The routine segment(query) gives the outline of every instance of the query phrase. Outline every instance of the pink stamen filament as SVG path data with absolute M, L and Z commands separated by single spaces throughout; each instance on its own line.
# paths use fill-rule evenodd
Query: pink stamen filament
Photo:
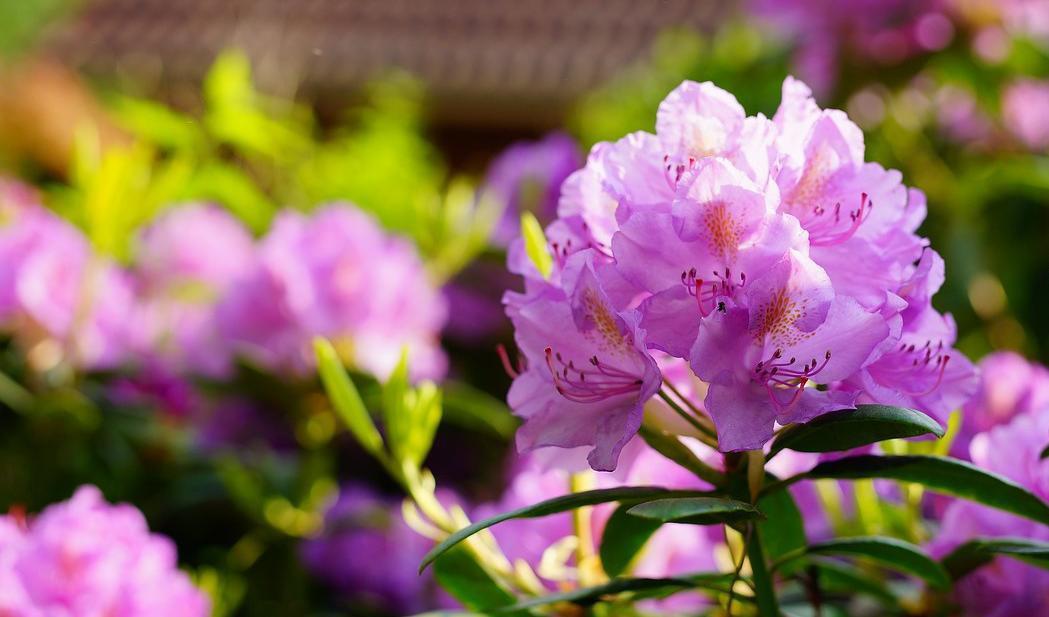
M 560 353 L 556 353 L 549 347 L 545 349 L 546 362 L 554 380 L 557 391 L 564 397 L 576 402 L 587 403 L 598 402 L 607 398 L 639 391 L 643 381 L 635 375 L 621 369 L 603 363 L 594 355 L 587 361 L 594 369 L 578 369 L 571 360 L 565 362 Z
M 669 155 L 665 155 L 663 160 L 664 162 L 664 173 L 668 186 L 672 189 L 676 188 L 677 184 L 679 183 L 685 172 L 690 170 L 696 165 L 696 158 L 689 156 L 686 164 L 675 164 L 671 162 Z
M 496 350 L 502 364 L 504 370 L 511 379 L 515 379 L 526 370 L 525 362 L 523 357 L 519 357 L 518 362 L 518 366 L 514 367 L 507 351 L 504 345 L 498 343 Z
M 770 399 L 780 414 L 787 412 L 796 404 L 809 381 L 826 367 L 831 357 L 831 352 L 828 350 L 822 363 L 814 358 L 809 362 L 805 363 L 800 370 L 791 366 L 796 365 L 797 360 L 794 356 L 785 361 L 779 361 L 782 357 L 782 349 L 777 349 L 769 359 L 758 362 L 754 370 L 757 379 L 764 384 Z M 784 390 L 795 390 L 789 400 L 785 402 L 781 401 L 777 393 Z
M 930 386 L 922 391 L 901 391 L 906 395 L 916 397 L 926 396 L 937 390 L 942 383 L 950 357 L 947 353 L 943 353 L 944 345 L 942 341 L 938 341 L 934 347 L 931 341 L 927 341 L 920 349 L 913 344 L 902 343 L 898 353 L 904 356 L 897 368 L 897 372 L 931 372 L 935 377 Z M 909 366 L 906 361 L 909 356 L 911 360 Z
M 705 317 L 718 307 L 718 297 L 731 297 L 735 290 L 744 286 L 746 282 L 746 277 L 745 273 L 740 273 L 738 285 L 732 281 L 730 271 L 727 267 L 722 274 L 716 271 L 712 272 L 717 280 L 707 281 L 697 277 L 697 270 L 693 268 L 687 271 L 682 272 L 681 279 L 689 294 L 696 298 L 698 308 L 701 316 Z
M 846 241 L 853 236 L 862 224 L 869 216 L 873 208 L 873 204 L 866 193 L 861 193 L 860 207 L 847 213 L 850 223 L 845 229 L 840 229 L 840 225 L 842 216 L 840 203 L 835 204 L 832 217 L 826 217 L 827 211 L 821 206 L 814 207 L 810 216 L 802 221 L 803 227 L 809 232 L 810 246 L 829 246 L 839 244 Z

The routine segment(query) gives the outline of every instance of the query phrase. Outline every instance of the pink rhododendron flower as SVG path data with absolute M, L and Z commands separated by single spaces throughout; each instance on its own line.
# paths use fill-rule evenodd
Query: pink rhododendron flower
M 1041 365 L 1028 361 L 1017 353 L 1004 351 L 988 354 L 979 363 L 980 376 L 978 389 L 962 408 L 962 427 L 952 446 L 959 456 L 968 457 L 970 442 L 975 435 L 1007 423 L 1018 415 L 1029 414 L 1049 409 L 1049 369 Z
M 947 2 L 940 0 L 753 0 L 750 4 L 752 13 L 766 21 L 771 29 L 795 42 L 797 47 L 794 63 L 797 71 L 824 95 L 832 91 L 844 63 L 893 65 L 919 54 L 941 49 L 949 44 L 954 34 L 954 28 L 947 16 Z
M 134 272 L 138 280 L 141 326 L 145 329 L 143 354 L 159 359 L 172 370 L 212 376 L 224 376 L 231 369 L 232 350 L 221 336 L 215 318 L 215 308 L 234 283 L 246 276 L 253 264 L 254 248 L 251 234 L 230 214 L 214 206 L 186 205 L 168 210 L 141 232 L 137 244 Z
M 915 232 L 926 214 L 924 195 L 903 185 L 900 173 L 866 161 L 862 131 L 841 111 L 819 109 L 806 85 L 789 77 L 783 85 L 783 102 L 772 120 L 747 116 L 732 96 L 710 84 L 684 83 L 669 95 L 657 112 L 656 134 L 634 133 L 614 143 L 596 144 L 584 168 L 565 181 L 558 219 L 546 228 L 553 267 L 548 277 L 541 276 L 519 242 L 510 247 L 509 268 L 525 278 L 524 294 L 508 294 L 505 301 L 525 363 L 510 392 L 510 405 L 526 422 L 517 439 L 521 448 L 593 446 L 591 462 L 595 469 L 614 469 L 617 454 L 637 430 L 642 404 L 660 388 L 660 376 L 651 363 L 658 353 L 686 360 L 702 384 L 695 405 L 713 417 L 721 451 L 761 448 L 778 425 L 807 421 L 826 412 L 872 401 L 914 407 L 943 418 L 975 388 L 972 365 L 954 350 L 954 321 L 931 308 L 931 297 L 943 282 L 943 262 Z
M 396 499 L 383 498 L 364 486 L 348 485 L 340 490 L 337 497 L 325 513 L 324 529 L 318 537 L 305 541 L 301 547 L 302 559 L 308 569 L 344 596 L 362 607 L 390 614 L 412 614 L 436 608 L 456 606 L 453 602 L 441 593 L 431 577 L 419 575 L 418 566 L 426 552 L 432 547 L 433 541 L 416 533 L 401 518 Z
M 997 557 L 992 565 L 980 568 L 959 581 L 955 588 L 955 599 L 961 606 L 963 615 L 977 617 L 1022 617 L 1049 613 L 1049 571 L 1009 558 Z M 1040 459 L 1040 453 L 1049 441 L 1049 408 L 1041 408 L 1015 416 L 1008 424 L 1000 425 L 976 436 L 970 446 L 971 459 L 979 467 L 1001 475 L 1023 486 L 1043 499 L 1049 499 L 1049 460 Z M 1049 542 L 1049 530 L 1044 525 L 995 509 L 959 499 L 947 507 L 939 534 L 933 542 L 932 549 L 936 555 L 943 555 L 967 540 L 988 537 L 1010 537 Z
M 446 317 L 445 302 L 429 280 L 415 249 L 408 241 L 387 235 L 373 219 L 350 205 L 329 205 L 308 216 L 290 211 L 281 213 L 257 249 L 257 261 L 245 279 L 239 281 L 219 307 L 220 326 L 238 350 L 272 369 L 304 373 L 313 366 L 311 338 L 318 335 L 335 340 L 358 368 L 384 379 L 394 369 L 405 346 L 414 378 L 441 377 L 445 371 L 445 359 L 436 338 Z
M 1043 151 L 1049 148 L 1049 118 L 1046 117 L 1045 110 L 1049 105 L 1049 81 L 1028 80 L 1019 81 L 1008 86 L 1003 95 L 1002 108 L 1003 120 L 1007 129 L 1026 146 L 1032 150 Z
M 141 513 L 131 505 L 108 505 L 96 487 L 80 487 L 69 501 L 50 506 L 26 524 L 10 516 L 0 517 L 0 613 L 14 617 L 42 617 L 51 615 L 132 617 L 155 616 L 203 617 L 209 613 L 209 601 L 177 567 L 175 547 L 167 538 L 151 533 Z

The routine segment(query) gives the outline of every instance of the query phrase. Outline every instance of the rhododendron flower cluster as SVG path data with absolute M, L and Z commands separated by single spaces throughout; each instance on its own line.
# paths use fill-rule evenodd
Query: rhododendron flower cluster
M 411 614 L 434 607 L 439 604 L 449 605 L 450 600 L 440 593 L 431 577 L 419 575 L 418 564 L 433 542 L 412 530 L 402 519 L 395 499 L 383 498 L 364 486 L 348 485 L 340 490 L 337 497 L 325 513 L 324 530 L 319 536 L 304 543 L 301 548 L 302 561 L 319 578 L 347 597 L 373 610 L 391 614 Z
M 610 471 L 641 423 L 644 404 L 660 390 L 663 379 L 656 359 L 664 354 L 685 360 L 705 386 L 704 400 L 695 402 L 714 420 L 721 451 L 759 449 L 771 438 L 776 425 L 805 422 L 827 412 L 871 401 L 919 409 L 942 420 L 975 389 L 973 366 L 952 348 L 956 335 L 953 319 L 934 310 L 930 300 L 944 281 L 944 262 L 916 232 L 925 215 L 924 195 L 905 186 L 899 173 L 865 161 L 863 133 L 840 111 L 819 109 L 805 84 L 788 77 L 783 86 L 783 100 L 774 117 L 748 116 L 732 95 L 709 83 L 684 82 L 658 108 L 655 134 L 640 132 L 594 147 L 584 168 L 572 175 L 563 186 L 558 219 L 545 229 L 553 267 L 541 273 L 521 241 L 510 248 L 509 268 L 525 277 L 525 291 L 508 293 L 504 299 L 522 358 L 508 401 L 525 422 L 517 437 L 521 448 L 591 446 L 590 465 Z
M 415 377 L 441 377 L 446 365 L 437 337 L 446 317 L 445 303 L 433 286 L 414 247 L 408 241 L 387 235 L 372 218 L 347 204 L 328 205 L 309 215 L 288 211 L 279 214 L 268 234 L 257 243 L 239 221 L 221 208 L 193 203 L 168 209 L 135 236 L 131 263 L 125 267 L 95 253 L 83 233 L 42 206 L 31 192 L 14 183 L 0 185 L 0 328 L 22 340 L 36 366 L 44 370 L 64 361 L 86 370 L 128 367 L 178 376 L 228 377 L 238 356 L 246 356 L 274 371 L 288 370 L 301 374 L 312 369 L 311 339 L 318 334 L 338 342 L 355 368 L 385 378 L 407 347 Z
M 11 515 L 0 517 L 0 614 L 16 617 L 42 617 L 56 615 L 105 615 L 115 617 L 163 616 L 202 617 L 210 613 L 209 600 L 177 567 L 175 545 L 165 537 L 150 533 L 144 516 L 131 505 L 108 505 L 96 487 L 83 486 L 68 501 L 50 506 L 34 518 Z
M 85 368 L 100 369 L 111 368 L 122 362 L 132 336 L 127 326 L 133 313 L 134 299 L 130 278 L 111 261 L 93 254 L 85 237 L 69 223 L 41 206 L 31 191 L 19 185 L 3 181 L 0 185 L 0 329 L 15 332 L 28 351 L 31 362 L 42 368 L 50 368 L 65 359 Z
M 1036 410 L 1020 412 L 1012 420 L 975 436 L 970 444 L 970 455 L 973 462 L 981 468 L 1000 475 L 1022 486 L 1044 500 L 1049 500 L 1049 459 L 1040 458 L 1049 434 L 1049 407 L 1043 406 Z M 955 598 L 966 616 L 1022 617 L 1049 613 L 1049 595 L 1045 592 L 1049 581 L 1049 571 L 1011 558 L 998 557 L 992 566 L 981 568 L 961 579 L 955 587 Z M 1003 537 L 1045 542 L 1049 541 L 1049 529 L 1044 525 L 996 509 L 966 501 L 956 501 L 947 506 L 940 530 L 931 547 L 935 553 L 942 555 L 971 539 Z

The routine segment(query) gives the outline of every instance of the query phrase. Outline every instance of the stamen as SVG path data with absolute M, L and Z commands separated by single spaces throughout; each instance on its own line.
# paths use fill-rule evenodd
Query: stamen
M 613 396 L 629 394 L 640 390 L 643 380 L 628 372 L 601 362 L 596 355 L 587 360 L 594 369 L 578 369 L 571 360 L 566 363 L 561 355 L 548 347 L 545 351 L 546 361 L 558 392 L 567 399 L 577 402 L 586 403 L 598 402 Z
M 802 225 L 809 234 L 811 246 L 829 246 L 843 243 L 853 236 L 870 214 L 873 208 L 873 203 L 868 197 L 868 193 L 861 193 L 860 206 L 855 210 L 847 212 L 848 224 L 845 228 L 841 228 L 842 216 L 841 204 L 836 202 L 831 216 L 827 216 L 827 210 L 819 205 L 813 207 L 810 215 L 799 217 Z
M 525 359 L 523 356 L 519 356 L 518 361 L 518 366 L 515 368 L 512 364 L 511 360 L 505 347 L 503 344 L 497 344 L 496 349 L 504 370 L 511 379 L 515 379 L 526 370 Z
M 807 362 L 800 368 L 796 367 L 797 357 L 791 357 L 787 360 L 782 360 L 783 354 L 782 349 L 777 348 L 769 358 L 758 362 L 754 368 L 755 377 L 759 383 L 763 383 L 771 401 L 779 414 L 787 412 L 796 404 L 809 381 L 826 367 L 831 357 L 830 349 L 826 352 L 822 363 L 815 358 Z M 789 399 L 785 401 L 781 400 L 779 393 L 793 390 Z
M 731 297 L 737 289 L 742 288 L 745 284 L 747 276 L 743 273 L 739 273 L 739 283 L 733 282 L 730 270 L 726 267 L 724 272 L 713 271 L 714 280 L 708 281 L 698 277 L 696 268 L 681 272 L 681 280 L 690 295 L 696 298 L 698 310 L 704 318 L 714 310 L 723 310 L 724 303 L 718 300 L 723 297 Z
M 893 354 L 896 358 L 889 368 L 896 376 L 895 381 L 902 383 L 906 381 L 928 381 L 929 385 L 925 388 L 912 390 L 900 390 L 903 394 L 915 397 L 926 396 L 936 391 L 942 383 L 950 357 L 949 353 L 944 351 L 946 345 L 941 341 L 934 342 L 930 340 L 920 347 L 913 344 L 901 343 L 899 350 Z

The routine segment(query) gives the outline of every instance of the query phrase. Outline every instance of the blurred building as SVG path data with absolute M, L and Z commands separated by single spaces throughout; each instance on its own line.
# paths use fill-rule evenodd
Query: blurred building
M 397 68 L 415 74 L 428 86 L 431 119 L 437 126 L 484 132 L 492 130 L 535 131 L 558 126 L 572 100 L 646 54 L 657 34 L 673 26 L 707 31 L 717 22 L 725 3 L 715 0 L 85 0 L 76 15 L 48 36 L 47 48 L 66 63 L 96 77 L 136 80 L 176 96 L 181 83 L 195 87 L 218 52 L 234 45 L 250 54 L 262 89 L 276 94 L 305 96 L 323 108 L 342 106 L 365 81 Z

